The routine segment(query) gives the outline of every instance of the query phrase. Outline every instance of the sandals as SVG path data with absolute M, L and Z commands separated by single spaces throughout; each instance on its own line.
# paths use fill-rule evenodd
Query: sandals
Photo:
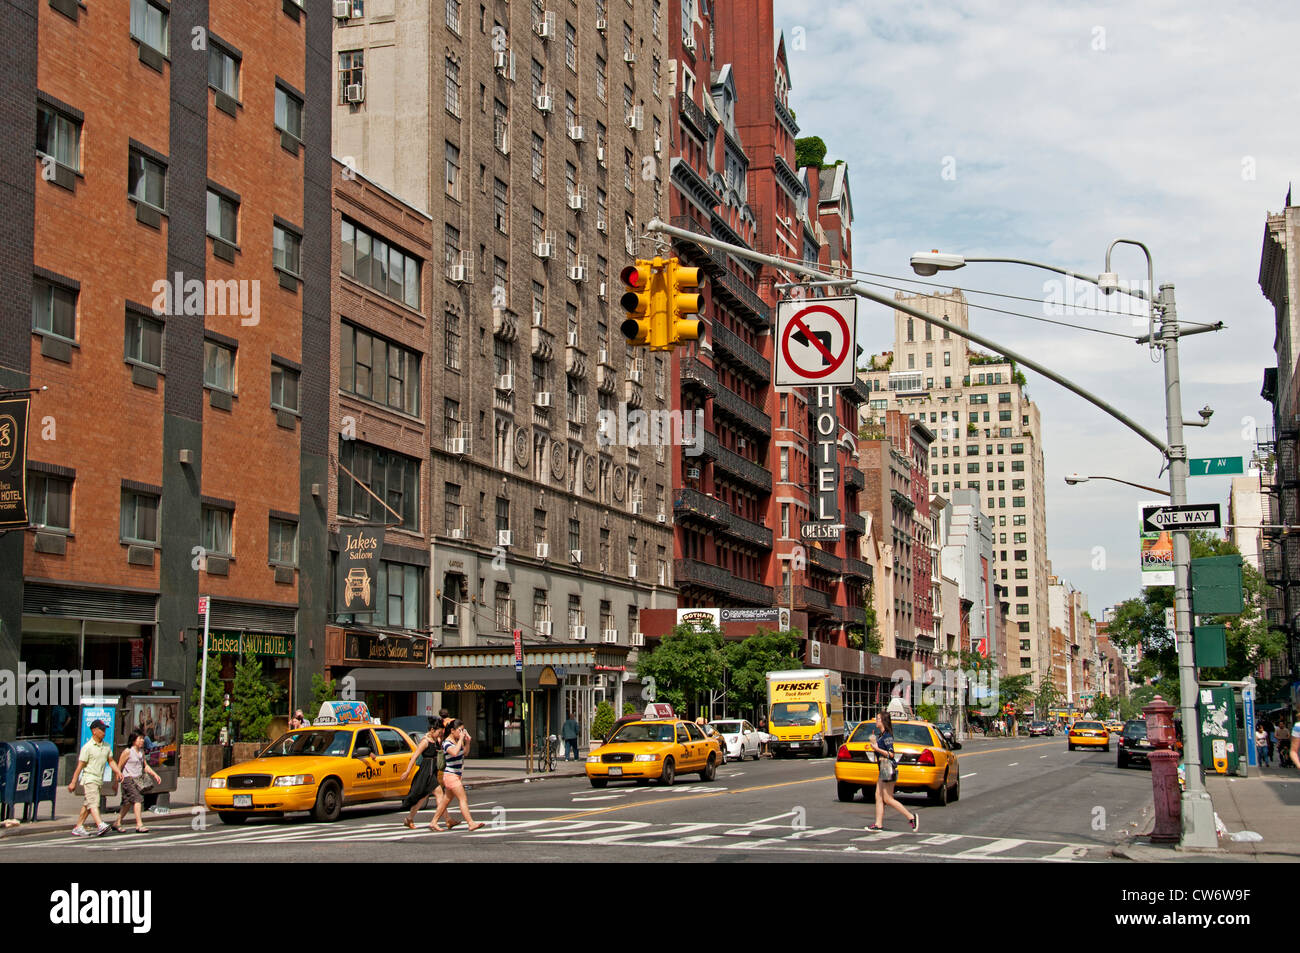
M 409 829 L 413 830 L 415 826 L 413 821 L 409 816 L 403 819 L 403 826 Z
M 476 831 L 481 828 L 485 826 L 485 822 L 478 822 L 469 825 L 468 830 L 471 833 Z
M 462 823 L 458 820 L 454 819 L 449 819 L 447 825 L 446 829 L 450 830 Z
M 141 834 L 146 834 L 151 832 L 151 829 L 144 827 L 138 827 L 134 829 L 134 833 Z
M 446 832 L 449 828 L 440 824 L 431 823 L 429 826 L 430 831 L 442 832 Z
M 117 824 L 113 824 L 115 825 L 111 825 L 111 830 L 115 833 L 125 833 L 124 828 Z

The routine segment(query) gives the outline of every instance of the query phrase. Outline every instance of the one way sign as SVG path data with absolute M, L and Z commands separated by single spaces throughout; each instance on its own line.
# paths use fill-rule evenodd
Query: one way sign
M 1143 531 L 1147 533 L 1157 533 L 1174 530 L 1212 529 L 1221 527 L 1220 506 L 1217 502 L 1210 504 L 1193 504 L 1144 506 L 1142 510 L 1143 524 Z

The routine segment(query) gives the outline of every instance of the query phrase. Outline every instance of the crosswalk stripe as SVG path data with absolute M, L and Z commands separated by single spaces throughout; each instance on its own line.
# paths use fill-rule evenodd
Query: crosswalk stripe
M 955 856 L 961 857 L 968 856 L 985 856 L 1010 850 L 1025 843 L 1023 839 L 1001 838 L 963 851 Z

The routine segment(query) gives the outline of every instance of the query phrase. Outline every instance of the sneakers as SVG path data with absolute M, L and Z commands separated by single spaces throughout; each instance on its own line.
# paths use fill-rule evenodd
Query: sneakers
M 865 830 L 869 832 L 881 832 L 886 829 L 882 826 L 873 825 L 865 827 Z
M 910 820 L 909 819 L 909 824 L 913 832 L 918 832 L 918 816 L 914 814 Z
M 71 835 L 82 837 L 89 836 L 89 832 L 81 825 L 76 825 L 71 831 Z
M 101 822 L 94 834 L 94 836 L 100 836 L 108 832 L 112 828 L 108 823 Z

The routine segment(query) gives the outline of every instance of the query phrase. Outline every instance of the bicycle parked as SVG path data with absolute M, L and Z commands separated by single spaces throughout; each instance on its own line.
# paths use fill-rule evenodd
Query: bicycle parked
M 535 750 L 537 757 L 537 769 L 538 773 L 553 772 L 557 769 L 559 739 L 557 735 L 552 734 L 547 738 L 538 740 Z

